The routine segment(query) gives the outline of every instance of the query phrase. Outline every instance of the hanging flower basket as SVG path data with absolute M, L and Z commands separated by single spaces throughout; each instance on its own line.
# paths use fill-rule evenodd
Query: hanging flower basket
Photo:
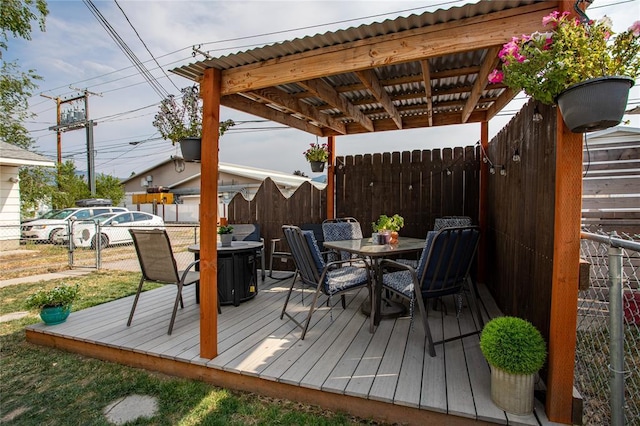
M 314 172 L 319 173 L 324 171 L 325 162 L 319 161 L 310 161 L 311 168 L 312 172 Z
M 574 133 L 581 133 L 602 130 L 618 125 L 621 121 L 626 107 L 630 88 L 634 85 L 634 81 L 631 77 L 617 76 L 590 79 L 571 86 L 557 96 L 557 103 L 567 127 Z
M 190 138 L 185 138 L 180 141 L 180 145 L 184 161 L 189 162 L 201 162 L 201 138 L 189 137 Z

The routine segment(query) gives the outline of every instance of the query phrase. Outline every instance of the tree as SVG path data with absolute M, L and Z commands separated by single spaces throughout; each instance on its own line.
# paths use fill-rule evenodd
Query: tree
M 12 62 L 4 62 L 0 70 L 0 105 L 1 109 L 0 120 L 0 139 L 23 148 L 29 148 L 33 142 L 23 124 L 24 120 L 32 115 L 28 111 L 28 100 L 36 86 L 35 81 L 41 79 L 33 70 L 21 71 L 16 61 Z M 0 5 L 0 60 L 2 56 L 2 51 L 7 51 L 9 35 L 31 41 L 32 21 L 38 21 L 41 30 L 45 31 L 45 19 L 48 14 L 47 3 L 43 0 L 1 0 Z
M 0 4 L 0 49 L 4 50 L 8 50 L 8 32 L 12 33 L 13 37 L 18 37 L 27 40 L 31 40 L 31 35 L 32 29 L 31 22 L 37 19 L 41 31 L 45 31 L 45 19 L 49 12 L 45 0 L 3 0 Z
M 299 170 L 295 170 L 293 173 L 294 176 L 308 177 L 305 173 Z
M 43 167 L 23 167 L 19 169 L 20 189 L 20 204 L 21 216 L 24 218 L 31 217 L 44 205 L 49 205 L 51 201 L 51 190 L 55 178 L 51 172 L 51 169 Z
M 0 115 L 0 139 L 6 142 L 28 150 L 32 146 L 33 142 L 27 130 L 22 123 L 27 119 L 33 116 L 28 110 L 28 104 L 27 99 L 32 96 L 32 91 L 38 88 L 34 81 L 42 79 L 32 69 L 27 72 L 21 72 L 15 62 L 10 63 L 4 62 L 0 69 L 0 105 L 2 112 Z
M 80 199 L 90 198 L 90 192 L 87 184 L 83 176 L 76 174 L 76 168 L 73 162 L 69 161 L 58 165 L 57 172 L 58 187 L 51 185 L 51 198 L 53 208 L 62 208 L 75 207 L 75 202 Z
M 104 174 L 99 174 L 96 178 L 96 197 L 110 199 L 114 205 L 118 205 L 124 198 L 125 193 L 124 188 L 116 177 Z

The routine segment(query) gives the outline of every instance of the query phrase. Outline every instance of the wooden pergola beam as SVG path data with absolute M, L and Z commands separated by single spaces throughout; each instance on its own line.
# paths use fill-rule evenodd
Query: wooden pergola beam
M 428 123 L 429 127 L 433 127 L 433 104 L 432 100 L 431 79 L 432 79 L 431 74 L 430 66 L 428 60 L 421 60 L 420 63 L 422 71 L 424 88 L 425 88 L 425 95 L 427 102 L 427 109 Z
M 372 69 L 366 69 L 368 70 L 356 71 L 356 74 L 360 80 L 373 95 L 389 115 L 398 128 L 396 129 L 402 129 L 402 119 L 398 111 L 395 107 L 389 95 L 381 84 L 375 73 Z
M 491 72 L 497 65 L 499 61 L 498 54 L 500 50 L 501 46 L 495 46 L 488 49 L 480 70 L 464 108 L 463 107 L 461 123 L 466 123 L 469 117 L 475 108 L 481 96 L 484 89 L 488 83 L 488 77 Z
M 364 129 L 370 132 L 374 132 L 374 126 L 372 122 L 360 109 L 355 106 L 344 97 L 339 94 L 331 85 L 319 79 L 309 80 L 299 82 L 298 84 L 312 94 L 323 100 L 328 104 L 340 110 L 347 116 L 351 118 Z
M 318 136 L 323 136 L 323 131 L 318 127 L 311 124 L 306 121 L 296 118 L 291 115 L 267 106 L 263 104 L 252 101 L 240 95 L 230 95 L 221 99 L 221 105 L 249 113 L 259 117 L 279 123 Z
M 481 49 L 503 44 L 510 40 L 513 34 L 532 32 L 540 29 L 543 16 L 555 9 L 555 2 L 541 2 L 520 8 L 510 9 L 486 15 L 429 26 L 406 31 L 401 34 L 393 34 L 369 38 L 346 44 L 323 48 L 249 65 L 236 67 L 222 72 L 222 96 L 254 90 L 265 87 L 316 79 L 331 75 L 361 70 Z
M 344 123 L 338 121 L 327 115 L 317 111 L 315 108 L 308 104 L 303 102 L 295 97 L 275 88 L 266 88 L 248 92 L 247 94 L 282 107 L 282 108 L 294 113 L 301 115 L 309 120 L 317 122 L 324 126 L 332 129 L 341 134 L 345 134 L 346 132 Z

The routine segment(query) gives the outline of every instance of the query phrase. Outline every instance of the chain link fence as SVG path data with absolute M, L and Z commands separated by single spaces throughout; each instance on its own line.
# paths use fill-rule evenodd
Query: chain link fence
M 107 270 L 139 271 L 140 269 L 134 246 L 132 241 L 115 244 L 110 244 L 104 247 L 92 243 L 89 247 L 71 247 L 68 242 L 57 244 L 47 241 L 22 241 L 15 250 L 0 252 L 0 273 L 1 279 L 9 279 L 71 269 L 79 269 L 83 268 Z M 194 260 L 194 254 L 188 251 L 189 245 L 199 242 L 200 238 L 200 227 L 196 224 L 166 224 L 166 228 L 170 238 L 175 257 L 179 267 L 185 267 Z M 10 232 L 8 228 L 0 227 L 0 237 L 5 233 Z M 93 230 L 92 235 L 97 234 Z
M 583 398 L 583 425 L 607 425 L 612 423 L 611 401 L 612 395 L 611 380 L 616 371 L 611 366 L 611 338 L 613 330 L 611 324 L 609 264 L 608 256 L 611 243 L 603 241 L 611 236 L 601 231 L 593 234 L 584 234 L 581 243 L 581 256 L 590 263 L 590 288 L 579 291 L 576 357 L 575 364 L 575 385 Z M 621 234 L 614 237 L 626 241 L 622 250 L 622 319 L 624 358 L 623 376 L 624 384 L 624 420 L 626 425 L 640 425 L 640 325 L 640 235 Z

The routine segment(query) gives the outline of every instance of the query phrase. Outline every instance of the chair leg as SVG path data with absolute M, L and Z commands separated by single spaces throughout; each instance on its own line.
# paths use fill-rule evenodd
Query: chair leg
M 342 294 L 341 297 L 341 301 L 343 309 L 346 309 L 346 299 L 344 294 Z
M 314 311 L 321 289 L 320 285 L 318 285 L 318 287 L 315 293 L 307 318 L 306 318 L 304 326 L 301 337 L 301 340 L 304 340 L 308 327 L 310 323 L 311 317 Z
M 374 330 L 375 326 L 374 322 L 375 302 L 376 304 L 375 297 L 375 292 L 372 284 L 369 284 L 368 287 L 369 295 L 369 299 L 371 304 L 370 309 L 370 333 L 374 333 Z
M 480 306 L 480 299 L 478 295 L 477 287 L 468 275 L 467 280 L 469 286 L 469 290 L 472 294 L 471 295 L 472 303 L 475 304 L 476 310 L 477 315 L 480 328 L 478 329 L 482 330 L 484 326 L 484 323 Z
M 291 285 L 285 300 L 285 303 L 282 310 L 280 318 L 282 320 L 286 312 L 286 308 L 290 299 L 291 294 L 297 278 L 298 271 L 296 271 L 292 280 Z
M 425 306 L 424 302 L 422 298 L 422 294 L 414 294 L 414 298 L 415 297 L 418 305 L 418 309 L 422 317 L 423 326 L 428 342 L 429 350 L 429 354 L 432 358 L 436 356 L 435 348 L 430 330 L 428 323 L 428 313 Z
M 178 290 L 175 301 L 169 326 L 168 333 L 170 335 L 172 334 L 172 330 L 174 325 L 176 315 L 179 302 L 181 305 L 182 303 L 182 288 L 183 286 L 181 282 L 177 285 Z
M 261 257 L 261 278 L 264 283 L 265 280 L 265 274 L 266 276 L 265 269 L 265 257 L 264 248 L 260 251 Z
M 134 300 L 133 304 L 127 324 L 127 326 L 130 326 L 139 298 L 142 288 L 144 281 L 144 275 L 140 280 L 139 284 Z

